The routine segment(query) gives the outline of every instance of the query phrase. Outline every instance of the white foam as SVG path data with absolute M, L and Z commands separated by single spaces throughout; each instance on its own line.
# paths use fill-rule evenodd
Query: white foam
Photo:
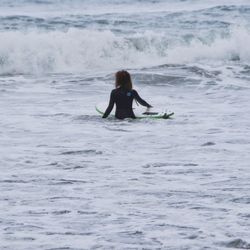
M 179 45 L 169 50 L 168 55 L 168 61 L 174 63 L 184 63 L 195 62 L 204 60 L 211 61 L 217 61 L 239 60 L 245 62 L 250 62 L 250 48 L 244 45 L 250 42 L 250 35 L 249 31 L 244 28 L 238 27 L 233 29 L 228 36 L 224 37 L 218 37 L 211 42 L 207 43 L 199 39 L 195 39 L 188 45 Z
M 52 72 L 80 72 L 98 69 L 110 69 L 119 67 L 130 66 L 140 67 L 142 65 L 151 65 L 152 61 L 147 60 L 152 59 L 158 60 L 158 55 L 157 48 L 154 44 L 160 44 L 161 37 L 156 38 L 153 34 L 135 35 L 129 39 L 118 36 L 109 31 L 96 31 L 71 29 L 66 32 L 57 31 L 45 32 L 32 31 L 24 33 L 19 31 L 1 32 L 0 56 L 1 64 L 0 69 L 1 73 L 29 73 Z
M 225 38 L 218 34 L 213 40 L 207 41 L 201 41 L 197 36 L 189 44 L 183 40 L 175 43 L 169 39 L 167 35 L 163 33 L 147 32 L 134 34 L 128 36 L 115 34 L 110 31 L 84 30 L 71 29 L 66 32 L 60 31 L 41 32 L 32 30 L 27 32 L 13 31 L 1 32 L 0 57 L 0 73 L 33 73 L 56 72 L 62 73 L 67 72 L 82 72 L 100 70 L 113 70 L 119 68 L 138 68 L 155 66 L 163 64 L 205 62 L 224 62 L 230 60 L 240 60 L 244 62 L 250 62 L 250 48 L 244 45 L 250 43 L 250 33 L 246 28 L 235 27 Z

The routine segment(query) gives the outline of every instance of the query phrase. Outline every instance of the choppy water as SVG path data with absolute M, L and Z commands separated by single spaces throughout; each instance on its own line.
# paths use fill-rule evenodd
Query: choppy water
M 246 0 L 166 1 L 95 0 L 33 1 L 29 0 L 15 1 L 2 1 L 0 3 L 0 211 L 0 248 L 8 250 L 19 249 L 211 249 L 250 249 L 250 155 L 249 83 L 250 77 L 250 2 Z M 174 120 L 130 120 L 118 121 L 112 118 L 103 121 L 94 110 L 95 103 L 108 101 L 109 93 L 113 86 L 115 71 L 122 68 L 127 69 L 131 72 L 135 87 L 144 99 L 156 107 L 164 107 L 175 112 Z

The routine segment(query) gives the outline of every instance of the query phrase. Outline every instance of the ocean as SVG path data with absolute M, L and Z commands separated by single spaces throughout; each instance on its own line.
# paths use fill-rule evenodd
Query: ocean
M 47 0 L 0 0 L 0 226 L 0 250 L 32 250 L 36 249 L 57 250 L 110 249 L 191 250 L 206 249 L 250 249 L 250 103 L 250 0 Z M 156 109 L 163 109 L 176 112 L 172 120 L 133 120 L 102 119 L 95 109 L 97 103 L 108 104 L 110 92 L 114 87 L 115 73 L 122 69 L 130 71 L 135 90 Z

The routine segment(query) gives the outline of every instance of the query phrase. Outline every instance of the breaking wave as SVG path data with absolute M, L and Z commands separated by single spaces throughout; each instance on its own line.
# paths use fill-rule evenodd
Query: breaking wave
M 157 66 L 164 64 L 179 64 L 200 62 L 205 63 L 232 61 L 239 61 L 245 63 L 250 63 L 250 47 L 246 46 L 250 41 L 250 33 L 247 29 L 241 28 L 231 30 L 227 35 L 220 35 L 216 36 L 212 39 L 206 39 L 193 36 L 192 39 L 186 40 L 184 36 L 177 41 L 172 40 L 166 34 L 150 32 L 139 33 L 127 36 L 116 34 L 110 31 L 100 31 L 71 29 L 66 32 L 60 31 L 39 32 L 34 30 L 25 32 L 19 31 L 7 31 L 1 32 L 0 55 L 0 74 L 13 74 L 26 73 L 30 74 L 43 73 L 58 73 L 83 72 L 97 70 L 113 70 L 119 68 L 137 68 Z

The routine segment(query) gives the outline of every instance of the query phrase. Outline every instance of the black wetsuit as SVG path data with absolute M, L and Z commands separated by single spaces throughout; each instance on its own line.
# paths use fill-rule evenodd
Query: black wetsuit
M 140 104 L 149 108 L 152 105 L 150 105 L 140 97 L 136 90 L 128 90 L 121 88 L 116 88 L 118 89 L 113 89 L 111 93 L 110 98 L 109 104 L 103 116 L 103 118 L 105 118 L 109 115 L 113 108 L 114 104 L 116 104 L 116 106 L 115 117 L 119 119 L 130 118 L 136 118 L 132 108 L 132 104 L 134 99 L 140 103 Z

